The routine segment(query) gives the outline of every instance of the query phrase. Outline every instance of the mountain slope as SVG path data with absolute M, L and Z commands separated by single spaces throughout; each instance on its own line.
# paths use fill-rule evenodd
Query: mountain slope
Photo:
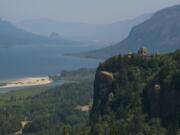
M 58 40 L 57 38 L 55 39 L 51 37 L 47 37 L 38 35 L 28 32 L 25 31 L 16 27 L 12 24 L 10 22 L 6 21 L 0 19 L 0 45 L 6 46 L 18 44 L 18 45 L 25 44 L 53 44 L 68 43 L 72 43 L 71 41 L 67 41 L 63 39 L 59 38 Z
M 17 25 L 22 28 L 28 31 L 43 35 L 48 35 L 52 32 L 54 31 L 58 33 L 63 37 L 74 40 L 87 41 L 106 42 L 117 42 L 127 37 L 132 27 L 138 24 L 143 22 L 149 18 L 150 18 L 151 14 L 146 14 L 130 20 L 128 20 L 114 23 L 110 24 L 90 24 L 80 23 L 60 22 L 52 20 L 46 19 L 42 19 L 28 20 L 20 22 Z
M 180 48 L 180 20 L 180 15 L 179 17 L 180 11 L 180 5 L 176 6 L 175 6 L 161 10 L 154 14 L 150 19 L 139 25 L 133 28 L 129 35 L 126 39 L 121 42 L 117 44 L 100 50 L 96 50 L 88 53 L 86 55 L 90 57 L 105 57 L 105 58 L 121 53 L 126 53 L 131 51 L 133 52 L 137 50 L 138 48 L 143 46 L 147 47 L 150 51 L 155 52 L 168 52 L 173 51 L 176 49 Z

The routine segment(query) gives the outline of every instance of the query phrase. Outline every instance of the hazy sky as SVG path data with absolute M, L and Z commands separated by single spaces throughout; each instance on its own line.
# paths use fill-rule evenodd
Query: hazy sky
M 150 13 L 162 8 L 178 4 L 180 4 L 180 0 L 0 0 L 0 17 L 8 20 L 15 21 L 19 21 L 27 19 L 46 18 L 53 19 L 61 21 L 86 22 L 87 23 L 109 23 L 121 20 L 132 18 L 145 13 Z

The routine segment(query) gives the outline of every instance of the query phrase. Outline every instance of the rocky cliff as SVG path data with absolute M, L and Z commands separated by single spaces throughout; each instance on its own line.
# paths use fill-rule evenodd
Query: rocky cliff
M 175 53 L 161 55 L 157 55 L 141 56 L 137 54 L 121 55 L 116 56 L 109 59 L 100 65 L 97 70 L 94 85 L 94 102 L 93 107 L 90 114 L 91 125 L 92 129 L 92 134 L 104 134 L 143 135 L 160 135 L 171 134 L 175 135 L 179 131 L 180 116 L 179 112 L 180 112 L 180 70 L 180 51 L 176 51 Z

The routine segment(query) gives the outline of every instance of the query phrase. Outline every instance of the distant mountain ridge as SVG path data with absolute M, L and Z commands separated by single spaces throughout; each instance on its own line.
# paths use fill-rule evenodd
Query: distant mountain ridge
M 121 42 L 103 49 L 101 49 L 93 51 L 87 53 L 79 54 L 87 57 L 104 58 L 110 57 L 117 54 L 122 53 L 134 52 L 139 48 L 143 46 L 147 47 L 151 52 L 156 52 L 154 53 L 161 52 L 170 52 L 180 48 L 180 5 L 175 6 L 171 7 L 164 9 L 163 9 L 157 12 L 149 19 L 143 23 L 136 26 L 132 29 L 129 35 L 126 39 Z
M 28 32 L 22 29 L 18 28 L 11 23 L 7 21 L 0 19 L 0 45 L 5 47 L 17 44 L 19 45 L 23 44 L 58 44 L 65 43 L 69 44 L 73 42 L 74 41 L 71 41 L 65 40 L 61 38 L 57 39 L 57 38 L 55 39 L 50 37 L 38 35 L 30 32 Z
M 41 34 L 48 35 L 52 32 L 56 32 L 60 34 L 63 37 L 74 40 L 85 41 L 107 42 L 109 43 L 116 42 L 117 42 L 127 37 L 132 27 L 140 23 L 141 23 L 151 17 L 151 14 L 146 14 L 130 20 L 129 20 L 117 22 L 110 24 L 87 24 L 83 23 L 65 22 L 61 22 L 53 20 L 45 19 L 40 19 L 28 20 L 20 22 L 17 25 L 22 28 L 26 30 L 37 34 Z

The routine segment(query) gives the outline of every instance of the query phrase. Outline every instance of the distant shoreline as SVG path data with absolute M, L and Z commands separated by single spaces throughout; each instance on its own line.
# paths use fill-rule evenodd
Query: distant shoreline
M 24 77 L 26 78 L 21 78 L 13 80 L 1 81 L 0 82 L 0 88 L 9 88 L 20 87 L 33 86 L 44 85 L 49 84 L 53 82 L 49 77 Z

